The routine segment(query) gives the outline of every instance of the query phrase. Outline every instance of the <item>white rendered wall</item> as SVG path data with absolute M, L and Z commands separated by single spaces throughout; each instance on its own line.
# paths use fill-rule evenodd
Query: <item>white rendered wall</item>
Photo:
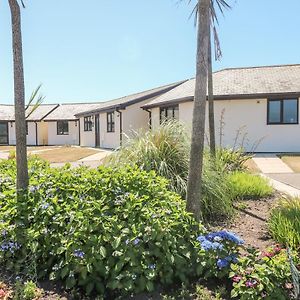
M 67 135 L 57 135 L 57 122 L 55 121 L 48 122 L 48 145 L 79 145 L 79 124 L 74 121 L 69 121 L 69 134 Z
M 115 132 L 107 132 L 107 114 L 105 113 L 100 113 L 99 118 L 100 116 L 100 147 L 103 148 L 114 149 L 119 147 L 120 145 L 120 116 L 118 112 L 115 112 Z
M 36 145 L 36 127 L 35 122 L 28 122 L 28 134 L 26 137 L 27 146 L 28 145 Z M 9 141 L 9 145 L 16 145 L 16 135 L 15 126 L 15 122 L 8 122 Z
M 81 117 L 80 120 L 80 135 L 81 133 L 80 140 L 80 144 L 81 146 L 90 147 L 95 147 L 95 131 L 94 120 L 94 116 L 92 116 L 93 118 L 93 124 L 92 131 L 84 131 L 84 117 Z
M 215 100 L 215 116 L 216 140 L 219 145 L 222 141 L 222 146 L 229 147 L 243 145 L 246 151 L 267 152 L 300 152 L 300 125 L 267 125 L 267 99 L 258 99 L 256 100 Z M 186 102 L 179 104 L 179 120 L 183 122 L 190 130 L 192 123 L 192 116 L 193 102 Z M 152 124 L 155 129 L 159 124 L 159 107 L 152 110 Z M 224 125 L 220 126 L 221 115 L 223 115 Z M 208 122 L 206 121 L 206 130 L 208 133 Z M 208 119 L 206 111 L 206 119 Z M 223 135 L 219 134 L 223 131 Z

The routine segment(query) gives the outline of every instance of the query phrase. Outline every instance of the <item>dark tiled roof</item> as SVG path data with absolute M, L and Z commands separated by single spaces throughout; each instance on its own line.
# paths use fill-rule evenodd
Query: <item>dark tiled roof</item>
M 96 107 L 89 110 L 78 112 L 76 116 L 86 115 L 92 113 L 100 112 L 103 111 L 107 111 L 115 109 L 120 109 L 125 108 L 130 105 L 149 99 L 149 100 L 171 90 L 176 87 L 183 83 L 185 81 L 181 81 L 179 82 L 178 82 L 163 86 L 130 95 L 116 99 L 97 104 Z
M 81 104 L 75 103 L 71 103 L 73 104 L 62 104 L 60 105 L 51 113 L 44 119 L 45 121 L 64 120 L 74 120 L 78 119 L 74 116 L 84 111 L 89 110 L 95 109 L 99 107 L 99 103 L 79 103 Z
M 42 104 L 39 106 L 31 113 L 33 106 L 30 106 L 26 111 L 27 120 L 30 121 L 39 121 L 41 120 L 57 107 L 57 104 Z M 7 121 L 14 121 L 15 119 L 14 109 L 14 105 L 0 105 L 0 120 Z
M 276 66 L 255 67 L 243 68 L 235 68 L 218 71 L 213 74 L 214 94 L 215 99 L 241 99 L 277 95 L 300 95 L 300 65 L 280 65 Z M 174 89 L 158 97 L 147 104 L 143 107 L 153 107 L 173 102 L 179 102 L 187 100 L 192 100 L 194 95 L 195 79 L 190 79 Z

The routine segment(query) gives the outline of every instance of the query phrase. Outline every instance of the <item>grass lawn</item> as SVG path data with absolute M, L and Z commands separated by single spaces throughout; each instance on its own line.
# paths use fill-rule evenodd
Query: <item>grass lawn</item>
M 79 160 L 88 156 L 100 152 L 97 150 L 92 149 L 88 148 L 70 147 L 61 147 L 63 148 L 51 149 L 38 153 L 33 154 L 52 163 L 56 163 L 73 162 Z
M 256 164 L 253 160 L 254 159 L 250 159 L 246 161 L 244 165 L 246 166 L 251 173 L 259 173 L 261 172 L 259 168 L 258 168 Z
M 280 157 L 284 163 L 285 163 L 295 172 L 300 173 L 300 154 L 295 154 L 293 155 L 284 155 L 280 156 Z

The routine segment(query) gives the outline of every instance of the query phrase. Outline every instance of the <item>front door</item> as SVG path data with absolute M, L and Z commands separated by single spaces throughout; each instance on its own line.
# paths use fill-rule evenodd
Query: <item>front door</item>
M 97 115 L 95 115 L 95 145 L 96 147 L 100 147 L 100 127 L 99 118 L 99 114 Z
M 8 122 L 0 122 L 0 145 L 8 145 L 9 141 L 8 140 Z

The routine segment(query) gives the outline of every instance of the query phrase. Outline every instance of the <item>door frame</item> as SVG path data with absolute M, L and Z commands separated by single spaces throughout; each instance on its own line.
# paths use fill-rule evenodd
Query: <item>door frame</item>
M 4 135 L 2 136 L 6 136 L 7 140 L 7 143 L 0 143 L 0 145 L 9 145 L 9 126 L 8 121 L 0 121 L 0 124 L 5 124 L 6 126 L 6 135 Z
M 96 148 L 100 148 L 100 115 L 98 114 L 97 113 L 94 117 L 94 122 L 95 126 L 94 124 L 95 132 L 95 146 Z

